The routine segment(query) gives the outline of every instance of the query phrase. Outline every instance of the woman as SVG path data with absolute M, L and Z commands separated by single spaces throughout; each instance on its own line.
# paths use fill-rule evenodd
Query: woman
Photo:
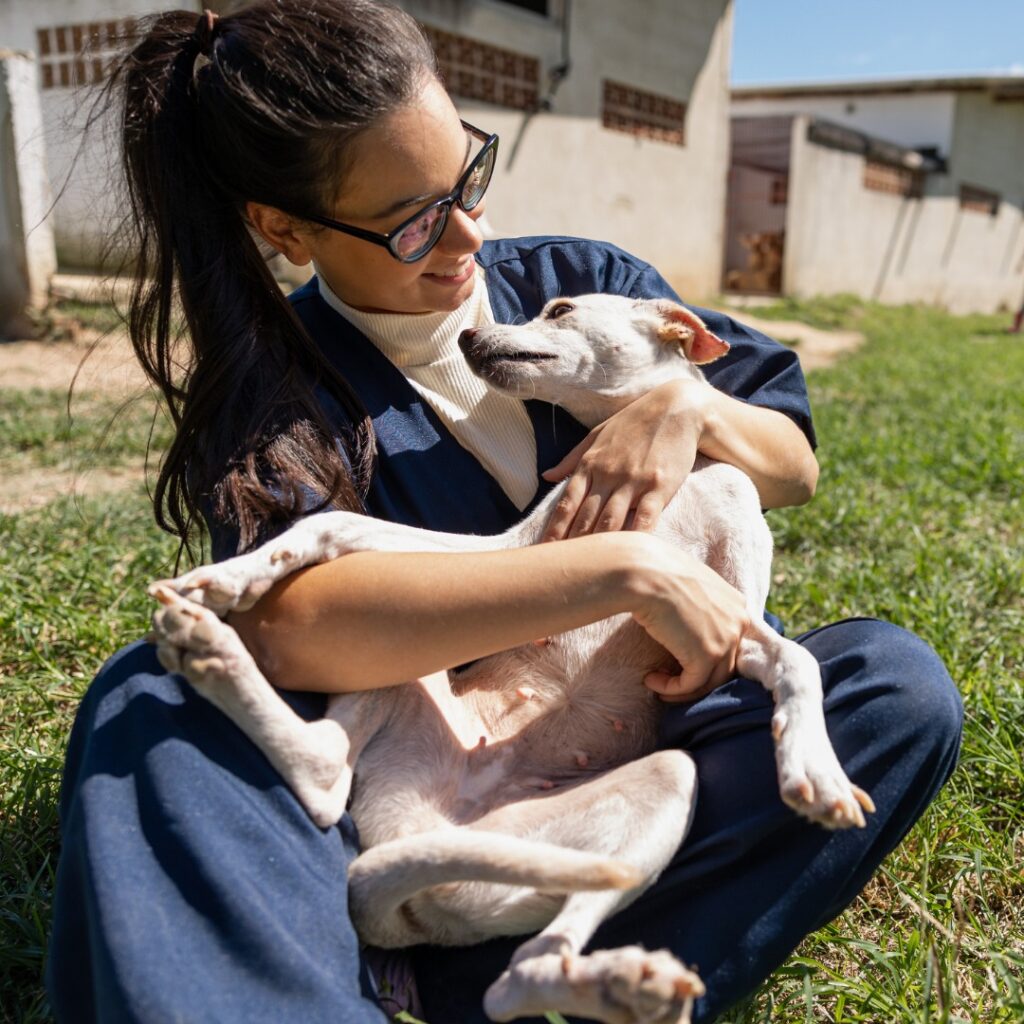
M 646 534 L 700 452 L 744 468 L 769 508 L 808 500 L 816 479 L 809 408 L 793 354 L 715 313 L 705 315 L 734 348 L 710 376 L 717 389 L 705 403 L 677 384 L 656 390 L 591 433 L 544 404 L 503 399 L 469 376 L 453 344 L 461 327 L 533 316 L 549 297 L 598 290 L 647 297 L 673 295 L 654 269 L 609 245 L 550 237 L 482 244 L 479 225 L 495 140 L 461 120 L 437 81 L 431 53 L 408 16 L 368 0 L 269 0 L 222 19 L 177 12 L 156 19 L 110 83 L 124 99 L 125 163 L 142 271 L 129 322 L 139 358 L 165 395 L 178 429 L 157 484 L 157 520 L 188 541 L 205 515 L 217 558 L 257 543 L 305 512 L 334 505 L 440 530 L 501 531 L 539 499 L 538 467 L 547 480 L 572 475 L 548 534 L 565 542 L 485 555 L 356 555 L 298 574 L 235 622 L 270 676 L 308 718 L 323 710 L 313 692 L 390 685 L 622 610 L 669 627 L 685 671 L 659 684 L 669 702 L 662 742 L 687 747 L 699 765 L 700 800 L 688 840 L 654 890 L 602 927 L 594 947 L 641 941 L 697 964 L 708 990 L 695 1019 L 708 1020 L 754 989 L 797 943 L 851 900 L 949 776 L 959 743 L 960 703 L 944 668 L 922 642 L 890 625 L 862 619 L 826 627 L 800 640 L 821 662 L 831 736 L 850 776 L 871 792 L 878 809 L 865 830 L 832 834 L 801 822 L 778 800 L 769 730 L 771 706 L 760 687 L 731 677 L 743 603 L 722 580 Z M 346 913 L 344 875 L 358 848 L 351 821 L 319 831 L 256 750 L 211 706 L 157 665 L 150 645 L 135 644 L 110 660 L 85 697 L 69 747 L 61 810 L 64 837 L 47 980 L 57 1019 L 381 1021 Z M 514 939 L 464 950 L 415 949 L 411 953 L 430 1024 L 483 1020 L 480 995 L 507 962 Z M 253 234 L 297 264 L 315 262 L 318 278 L 285 301 L 269 275 Z M 186 317 L 186 344 L 172 355 L 174 287 Z

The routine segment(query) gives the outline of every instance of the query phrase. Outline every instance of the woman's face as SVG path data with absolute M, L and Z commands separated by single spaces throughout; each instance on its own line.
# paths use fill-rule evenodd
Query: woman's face
M 454 107 L 441 85 L 432 78 L 414 101 L 358 136 L 348 154 L 347 170 L 334 206 L 325 215 L 345 224 L 386 234 L 427 204 L 449 193 L 483 144 L 467 134 Z M 327 228 L 302 231 L 303 242 L 329 287 L 346 303 L 361 310 L 414 313 L 454 310 L 472 294 L 475 280 L 474 256 L 483 242 L 477 222 L 485 207 L 482 200 L 470 213 L 453 204 L 443 235 L 427 256 L 412 264 L 399 263 L 385 247 Z

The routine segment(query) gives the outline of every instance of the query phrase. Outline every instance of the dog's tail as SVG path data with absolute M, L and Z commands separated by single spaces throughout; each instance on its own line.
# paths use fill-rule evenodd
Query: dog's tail
M 363 939 L 378 945 L 405 945 L 420 941 L 437 941 L 436 936 L 409 936 L 410 913 L 396 914 L 406 901 L 422 890 L 447 883 L 482 882 L 508 886 L 519 886 L 550 893 L 635 888 L 643 882 L 643 874 L 634 867 L 607 857 L 552 844 L 484 830 L 454 829 L 422 833 L 383 843 L 366 851 L 351 866 L 349 876 L 349 901 L 354 923 Z M 397 927 L 397 935 L 389 935 Z

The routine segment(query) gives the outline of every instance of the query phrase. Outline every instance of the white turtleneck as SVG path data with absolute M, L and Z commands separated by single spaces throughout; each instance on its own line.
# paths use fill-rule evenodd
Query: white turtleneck
M 471 372 L 458 346 L 458 338 L 463 329 L 494 324 L 483 274 L 478 270 L 473 294 L 455 311 L 419 314 L 370 313 L 348 306 L 330 289 L 322 276 L 318 276 L 319 291 L 325 302 L 366 335 L 379 351 L 403 374 L 460 443 L 476 457 L 521 511 L 530 503 L 537 489 L 536 441 L 529 416 L 522 401 L 500 393 Z

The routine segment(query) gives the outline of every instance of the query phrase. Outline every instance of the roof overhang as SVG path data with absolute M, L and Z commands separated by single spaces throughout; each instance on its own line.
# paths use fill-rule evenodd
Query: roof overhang
M 866 96 L 977 92 L 987 93 L 998 102 L 1024 101 L 1024 75 L 944 75 L 925 77 L 896 77 L 867 80 L 847 80 L 827 82 L 787 83 L 732 86 L 731 96 L 736 100 L 757 99 L 789 99 L 823 97 L 838 98 Z

